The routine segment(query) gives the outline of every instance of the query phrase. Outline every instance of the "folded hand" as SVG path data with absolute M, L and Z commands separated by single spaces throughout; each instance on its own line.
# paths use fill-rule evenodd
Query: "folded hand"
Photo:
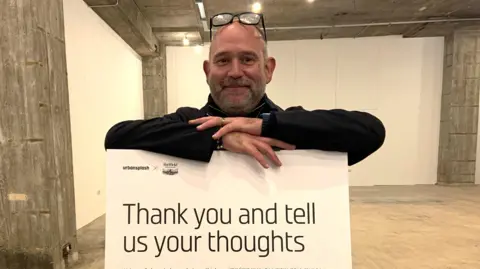
M 218 139 L 229 133 L 234 132 L 241 132 L 246 133 L 257 136 L 261 136 L 262 120 L 257 118 L 233 117 L 229 117 L 225 118 L 208 116 L 210 117 L 204 117 L 189 121 L 190 124 L 200 124 L 197 126 L 197 130 L 205 130 L 217 126 L 222 126 L 222 128 L 213 135 L 213 139 Z
M 253 157 L 265 168 L 270 168 L 265 157 L 266 156 L 276 165 L 281 167 L 282 164 L 278 157 L 272 148 L 272 146 L 287 150 L 291 150 L 295 149 L 295 146 L 286 143 L 275 139 L 263 137 L 254 136 L 246 133 L 236 132 L 230 132 L 223 137 L 223 144 L 225 149 L 232 152 L 241 153 L 249 155 Z

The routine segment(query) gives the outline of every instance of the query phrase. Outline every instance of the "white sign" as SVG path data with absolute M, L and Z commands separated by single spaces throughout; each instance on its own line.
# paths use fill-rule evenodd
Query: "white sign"
M 107 170 L 106 269 L 218 269 L 251 268 L 274 269 L 280 268 L 299 269 L 352 269 L 347 155 L 315 151 L 283 151 L 277 153 L 284 166 L 277 168 L 264 169 L 252 157 L 228 152 L 215 152 L 209 164 L 141 151 L 129 151 L 109 150 Z

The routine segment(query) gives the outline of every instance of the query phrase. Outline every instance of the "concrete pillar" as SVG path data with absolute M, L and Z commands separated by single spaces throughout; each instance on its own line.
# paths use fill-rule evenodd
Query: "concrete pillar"
M 444 77 L 442 95 L 441 118 L 439 154 L 438 179 L 438 184 L 471 184 L 475 182 L 475 174 L 478 128 L 478 117 L 480 82 L 480 27 L 460 29 L 445 38 Z
M 167 113 L 167 89 L 166 66 L 166 46 L 160 44 L 159 49 L 159 55 L 153 56 L 144 56 L 142 59 L 143 73 L 144 115 L 146 119 L 162 116 Z
M 0 0 L 0 268 L 17 269 L 63 269 L 76 248 L 76 235 L 75 208 L 68 92 L 66 62 L 63 8 L 62 0 L 28 0 L 20 1 Z

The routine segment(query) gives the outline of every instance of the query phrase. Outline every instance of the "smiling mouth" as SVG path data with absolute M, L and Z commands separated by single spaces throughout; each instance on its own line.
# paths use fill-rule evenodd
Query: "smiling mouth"
M 249 89 L 249 87 L 247 86 L 226 86 L 222 88 L 225 89 L 230 89 L 234 90 L 239 89 Z

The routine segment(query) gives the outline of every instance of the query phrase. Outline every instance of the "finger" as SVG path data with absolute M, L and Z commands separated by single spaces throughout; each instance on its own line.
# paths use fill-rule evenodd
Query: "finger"
M 207 116 L 209 117 L 203 117 L 195 119 L 189 121 L 190 124 L 200 124 L 208 121 L 213 118 L 215 117 Z
M 246 153 L 247 153 L 256 159 L 264 168 L 268 169 L 269 167 L 268 163 L 262 153 L 252 144 L 246 144 L 245 147 Z
M 258 141 L 254 142 L 255 146 L 257 146 L 257 149 L 263 153 L 263 154 L 267 155 L 270 160 L 272 160 L 273 163 L 278 166 L 281 166 L 282 164 L 280 160 L 276 154 L 271 147 L 271 146 L 261 141 L 256 140 Z
M 197 127 L 198 130 L 203 130 L 214 127 L 214 126 L 218 126 L 222 125 L 222 119 L 220 118 L 213 118 L 205 122 L 198 126 Z
M 213 136 L 214 139 L 218 139 L 229 133 L 237 130 L 238 129 L 236 125 L 232 123 L 230 123 L 219 129 Z
M 257 137 L 257 139 L 270 145 L 273 146 L 284 149 L 289 150 L 293 150 L 297 147 L 295 145 L 289 144 L 285 142 L 279 140 L 266 137 Z

